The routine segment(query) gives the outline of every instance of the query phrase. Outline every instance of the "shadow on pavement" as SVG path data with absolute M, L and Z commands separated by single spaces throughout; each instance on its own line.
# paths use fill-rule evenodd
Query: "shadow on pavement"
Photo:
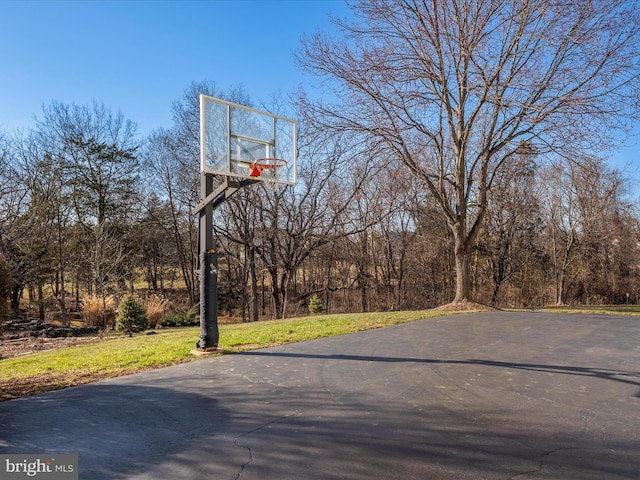
M 520 363 L 476 359 L 462 360 L 451 360 L 434 359 L 352 355 L 336 354 L 312 354 L 260 351 L 248 351 L 237 355 L 275 357 L 305 358 L 312 359 L 341 360 L 370 362 L 427 364 L 450 365 L 477 365 L 513 369 L 591 377 L 640 387 L 640 371 L 634 371 L 555 365 Z M 640 392 L 635 396 L 640 398 Z M 639 380 L 632 380 L 637 377 Z
M 491 411 L 478 411 L 469 417 L 440 407 L 423 410 L 396 403 L 376 405 L 357 396 L 347 396 L 338 403 L 288 417 L 239 439 L 238 443 L 251 450 L 253 461 L 247 465 L 243 479 L 273 479 L 306 478 L 351 480 L 370 479 L 484 479 L 529 478 L 555 480 L 562 478 L 586 479 L 635 478 L 640 469 L 640 460 L 636 455 L 638 444 L 633 441 L 619 440 L 605 444 L 593 438 L 584 438 L 576 428 L 560 420 L 533 418 Z
M 640 468 L 636 445 L 632 440 L 603 444 L 595 438 L 585 439 L 570 425 L 496 411 L 475 411 L 471 417 L 440 406 L 426 409 L 399 402 L 381 403 L 368 392 L 357 392 L 333 398 L 325 392 L 264 384 L 260 392 L 213 387 L 202 394 L 141 385 L 101 384 L 4 403 L 0 409 L 0 453 L 79 453 L 81 477 L 94 480 L 137 479 L 141 480 L 210 479 L 280 480 L 289 478 L 354 480 L 423 478 L 460 480 L 465 479 L 521 478 L 556 479 L 569 470 L 572 478 L 633 478 Z
M 0 405 L 0 453 L 43 453 L 58 454 L 71 453 L 79 455 L 80 479 L 124 479 L 149 471 L 171 459 L 173 473 L 168 470 L 166 478 L 185 478 L 181 473 L 181 468 L 191 468 L 196 464 L 191 456 L 181 457 L 185 452 L 194 451 L 194 446 L 223 430 L 230 420 L 230 412 L 221 408 L 215 397 L 153 386 L 127 385 L 117 383 L 104 382 L 5 402 Z M 231 449 L 239 450 L 231 444 Z

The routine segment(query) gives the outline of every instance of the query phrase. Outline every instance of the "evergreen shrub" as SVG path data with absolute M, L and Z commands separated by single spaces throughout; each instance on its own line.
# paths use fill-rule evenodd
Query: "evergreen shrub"
M 131 336 L 135 333 L 143 331 L 148 328 L 148 320 L 146 308 L 142 302 L 136 297 L 132 295 L 127 295 L 120 303 L 118 315 L 116 322 L 116 330 L 127 333 Z

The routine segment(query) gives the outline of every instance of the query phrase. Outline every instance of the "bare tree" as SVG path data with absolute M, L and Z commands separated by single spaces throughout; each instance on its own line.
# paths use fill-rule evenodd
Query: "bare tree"
M 571 268 L 577 263 L 577 248 L 580 240 L 579 233 L 580 228 L 575 193 L 570 177 L 561 165 L 554 165 L 547 170 L 543 177 L 545 188 L 545 198 L 547 218 L 547 226 L 550 238 L 550 254 L 553 270 L 555 303 L 559 305 L 566 303 L 566 286 L 568 277 L 575 275 L 575 268 Z
M 54 296 L 59 303 L 62 322 L 67 323 L 67 309 L 65 295 L 65 279 L 67 256 L 65 249 L 70 206 L 67 200 L 68 189 L 64 184 L 61 166 L 43 147 L 35 134 L 23 135 L 21 133 L 14 136 L 14 145 L 15 159 L 14 168 L 15 180 L 20 183 L 25 190 L 24 204 L 25 209 L 18 213 L 16 225 L 21 225 L 19 233 L 14 240 L 14 245 L 20 248 L 23 268 L 28 266 L 29 273 L 23 271 L 31 289 L 37 288 L 40 318 L 44 321 L 43 290 L 44 283 L 51 277 L 56 277 L 51 283 Z
M 405 305 L 409 308 L 428 308 L 437 306 L 449 300 L 455 291 L 455 279 L 453 275 L 455 264 L 452 247 L 453 243 L 452 234 L 440 209 L 435 205 L 425 202 L 421 203 L 416 201 L 409 211 L 413 222 L 416 226 L 416 235 L 409 246 L 410 265 L 406 272 L 404 281 L 405 289 Z
M 44 320 L 44 286 L 51 285 L 53 295 L 59 303 L 62 321 L 66 322 L 65 290 L 64 286 L 66 254 L 64 250 L 68 239 L 67 232 L 70 206 L 65 201 L 66 189 L 59 163 L 44 147 L 36 134 L 17 131 L 7 141 L 11 152 L 2 169 L 0 184 L 4 186 L 1 193 L 3 216 L 0 220 L 0 246 L 12 268 L 13 285 L 12 308 L 17 309 L 24 288 L 28 288 L 30 299 L 36 299 L 40 318 Z
M 608 169 L 601 158 L 581 158 L 580 161 L 560 161 L 544 171 L 541 180 L 541 199 L 545 205 L 549 250 L 555 283 L 555 303 L 560 304 L 568 303 L 570 286 L 574 291 L 571 297 L 574 301 L 593 301 L 593 289 L 599 289 L 599 301 L 607 299 L 609 293 L 606 285 L 613 281 L 613 248 L 622 241 L 614 233 L 622 227 L 618 223 L 621 217 L 619 212 L 624 208 L 620 198 L 621 180 L 617 172 Z
M 380 218 L 378 225 L 380 236 L 379 240 L 382 244 L 382 256 L 379 269 L 382 275 L 384 288 L 388 291 L 387 307 L 391 310 L 396 310 L 404 308 L 406 295 L 405 280 L 411 262 L 410 250 L 417 235 L 417 230 L 412 211 L 416 204 L 422 204 L 426 202 L 423 191 L 417 187 L 415 179 L 405 170 L 395 168 L 381 172 L 380 179 L 386 186 L 382 193 L 388 202 L 392 202 L 391 215 Z
M 401 172 L 386 169 L 373 172 L 350 199 L 345 199 L 347 206 L 344 216 L 349 221 L 343 221 L 337 232 L 346 238 L 342 243 L 345 249 L 344 255 L 352 261 L 354 275 L 353 283 L 359 291 L 361 311 L 366 312 L 386 305 L 387 310 L 393 308 L 394 298 L 389 298 L 392 288 L 392 279 L 402 280 L 402 274 L 397 267 L 401 267 L 402 258 L 395 258 L 396 246 L 400 252 L 407 247 L 401 223 L 409 221 L 408 215 L 402 218 L 399 211 L 407 206 L 401 204 L 411 182 L 401 178 Z M 381 286 L 387 290 L 387 295 L 380 295 Z
M 262 201 L 268 193 L 257 186 L 242 189 L 220 206 L 215 213 L 215 220 L 214 231 L 221 249 L 224 251 L 229 268 L 235 268 L 235 289 L 240 299 L 243 319 L 246 319 L 246 311 L 249 310 L 249 321 L 258 321 L 259 317 L 258 301 L 257 240 L 259 233 L 257 226 L 257 218 L 261 209 Z
M 189 303 L 193 305 L 197 300 L 197 289 L 195 273 L 197 237 L 195 221 L 191 211 L 197 203 L 199 196 L 196 188 L 197 182 L 197 166 L 186 167 L 186 160 L 175 154 L 174 145 L 171 133 L 164 131 L 156 131 L 149 137 L 143 153 L 144 163 L 145 168 L 148 173 L 149 183 L 148 188 L 167 204 L 170 222 L 170 231 L 166 233 L 172 238 L 189 299 Z
M 26 213 L 29 209 L 29 189 L 22 180 L 21 170 L 18 159 L 16 157 L 15 141 L 3 135 L 0 146 L 0 161 L 2 162 L 0 170 L 0 248 L 11 269 L 11 277 L 10 282 L 11 286 L 10 305 L 12 310 L 17 310 L 24 289 L 29 279 L 28 271 L 30 262 L 26 253 L 20 244 L 20 239 L 32 237 L 25 234 L 33 223 L 25 219 Z
M 297 186 L 284 188 L 271 195 L 263 195 L 255 224 L 260 235 L 256 239 L 256 252 L 269 273 L 277 319 L 285 317 L 291 284 L 297 270 L 311 254 L 337 237 L 364 231 L 387 213 L 381 210 L 378 217 L 369 217 L 367 222 L 354 220 L 351 203 L 357 197 L 363 194 L 363 187 L 372 179 L 372 171 L 380 167 L 369 161 L 369 156 L 354 154 L 347 139 L 321 131 L 306 130 L 304 123 L 300 129 L 299 156 L 299 182 Z
M 635 205 L 621 202 L 620 208 L 613 212 L 609 220 L 609 226 L 611 233 L 610 253 L 611 267 L 611 284 L 612 295 L 609 303 L 632 303 L 637 304 L 640 300 L 640 286 L 637 281 L 640 270 L 640 252 L 637 247 L 640 236 L 640 226 L 638 213 Z
M 491 304 L 498 306 L 501 287 L 530 263 L 540 257 L 535 240 L 542 227 L 542 213 L 539 207 L 536 187 L 537 175 L 533 152 L 523 146 L 523 150 L 514 161 L 504 167 L 501 175 L 494 180 L 492 195 L 492 202 L 489 208 L 485 228 L 486 233 L 478 243 L 478 248 L 487 264 L 492 285 Z
M 171 202 L 160 195 L 160 185 L 155 182 L 146 185 L 141 203 L 142 209 L 141 214 L 129 233 L 130 247 L 135 258 L 134 266 L 144 269 L 144 276 L 149 290 L 165 293 L 165 288 L 173 288 L 174 281 L 183 264 L 182 242 L 176 242 L 175 236 L 181 232 L 175 230 L 175 214 Z M 191 290 L 187 289 L 187 293 Z
M 618 171 L 609 168 L 602 158 L 584 158 L 579 165 L 569 163 L 568 168 L 575 197 L 575 209 L 580 222 L 580 235 L 579 268 L 576 274 L 573 296 L 581 303 L 611 303 L 621 298 L 616 295 L 617 276 L 614 253 L 616 246 L 629 239 L 617 237 L 622 212 L 626 209 L 621 197 L 623 181 Z
M 4 132 L 0 131 L 0 201 L 2 205 L 14 189 L 15 182 L 11 182 L 11 174 L 13 169 L 12 160 L 12 155 L 10 143 L 8 136 Z
M 331 129 L 355 132 L 387 148 L 386 160 L 390 155 L 402 161 L 432 194 L 445 215 L 455 243 L 456 281 L 455 303 L 471 299 L 471 256 L 487 211 L 490 187 L 504 164 L 512 160 L 524 140 L 544 151 L 595 147 L 637 113 L 639 64 L 638 45 L 639 10 L 636 2 L 580 0 L 571 3 L 547 0 L 393 0 L 356 0 L 351 2 L 356 18 L 355 22 L 335 21 L 345 40 L 331 38 L 318 33 L 305 39 L 298 59 L 306 70 L 325 79 L 324 88 L 333 86 L 334 103 L 307 101 L 305 110 L 310 120 Z

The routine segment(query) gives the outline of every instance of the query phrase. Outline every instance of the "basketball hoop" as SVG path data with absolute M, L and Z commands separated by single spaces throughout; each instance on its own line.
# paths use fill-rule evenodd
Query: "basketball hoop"
M 274 169 L 286 166 L 287 162 L 286 160 L 278 158 L 261 158 L 251 163 L 250 168 L 249 175 L 253 177 L 257 177 L 261 176 L 263 171 L 266 170 Z
M 278 187 L 278 169 L 287 165 L 287 161 L 283 159 L 273 157 L 275 158 L 261 158 L 251 163 L 249 170 L 249 176 L 254 177 L 259 177 L 263 180 L 265 187 L 272 191 L 277 191 Z

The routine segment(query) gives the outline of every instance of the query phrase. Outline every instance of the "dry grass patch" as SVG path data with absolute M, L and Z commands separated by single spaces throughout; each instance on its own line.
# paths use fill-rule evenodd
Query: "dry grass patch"
M 434 311 L 451 313 L 470 312 L 493 311 L 497 310 L 496 308 L 475 302 L 467 301 L 462 302 L 454 302 L 447 304 L 441 306 L 434 309 Z

